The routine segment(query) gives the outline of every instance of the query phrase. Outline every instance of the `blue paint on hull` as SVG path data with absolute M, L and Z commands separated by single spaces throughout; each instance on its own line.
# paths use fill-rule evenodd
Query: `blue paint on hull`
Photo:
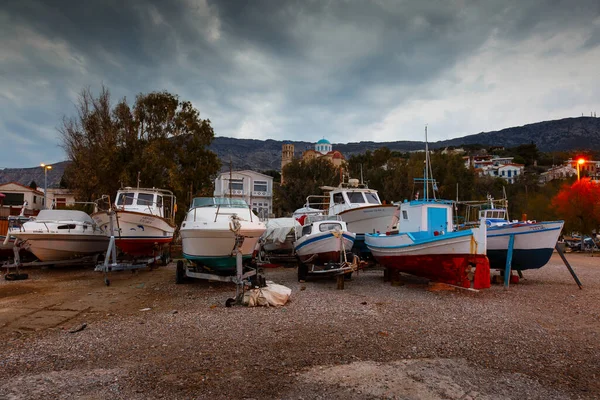
M 514 249 L 512 257 L 512 270 L 519 270 L 538 269 L 547 264 L 551 257 L 554 249 L 550 248 L 546 248 L 542 249 Z M 489 250 L 488 248 L 487 253 L 491 268 L 496 269 L 504 270 L 506 266 L 507 250 Z
M 200 265 L 204 266 L 213 270 L 217 273 L 226 273 L 235 272 L 236 268 L 236 257 L 229 256 L 219 257 L 209 257 L 195 256 L 183 253 L 184 258 Z M 251 259 L 252 255 L 245 255 L 242 257 L 244 261 L 245 260 Z

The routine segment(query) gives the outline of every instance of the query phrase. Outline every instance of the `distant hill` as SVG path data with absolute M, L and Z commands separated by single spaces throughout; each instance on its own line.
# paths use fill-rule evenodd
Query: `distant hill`
M 23 168 L 10 168 L 0 169 L 0 184 L 10 182 L 16 182 L 28 186 L 33 181 L 36 183 L 38 188 L 43 189 L 44 185 L 44 169 L 38 166 L 37 167 Z M 51 164 L 52 168 L 47 173 L 47 185 L 49 188 L 54 187 L 58 187 L 66 167 L 69 163 L 68 161 L 64 161 L 55 164 Z
M 440 148 L 472 144 L 480 144 L 486 146 L 497 146 L 512 147 L 522 144 L 535 143 L 541 151 L 600 150 L 600 118 L 588 117 L 577 117 L 536 123 L 490 132 L 484 132 L 468 136 L 430 143 L 430 148 Z M 296 155 L 300 155 L 306 149 L 313 148 L 314 143 L 301 141 L 240 139 L 224 137 L 216 137 L 210 147 L 218 156 L 222 162 L 222 171 L 228 170 L 230 161 L 234 170 L 249 169 L 258 171 L 279 170 L 281 165 L 281 150 L 284 143 L 294 144 Z M 392 150 L 405 152 L 425 149 L 423 141 L 408 141 L 380 142 L 364 141 L 344 144 L 333 144 L 333 148 L 340 151 L 346 156 L 363 153 L 368 150 L 372 151 L 385 146 Z M 15 181 L 27 185 L 33 180 L 43 188 L 43 169 L 39 167 L 32 168 L 17 168 L 0 170 L 0 183 Z M 68 162 L 53 164 L 53 168 L 48 174 L 48 187 L 57 186 Z

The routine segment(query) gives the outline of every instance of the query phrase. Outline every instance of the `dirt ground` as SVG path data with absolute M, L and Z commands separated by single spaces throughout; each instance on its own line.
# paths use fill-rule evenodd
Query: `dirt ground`
M 383 283 L 383 270 L 371 269 L 354 276 L 343 291 L 336 290 L 336 280 L 314 280 L 298 284 L 294 268 L 265 269 L 266 278 L 293 288 L 290 302 L 283 308 L 224 307 L 225 301 L 234 294 L 234 285 L 197 280 L 183 285 L 174 285 L 175 265 L 152 270 L 112 273 L 110 286 L 105 286 L 102 275 L 87 268 L 29 268 L 30 279 L 23 281 L 0 281 L 0 332 L 5 342 L 0 351 L 0 399 L 34 398 L 137 399 L 150 398 L 254 398 L 311 399 L 315 398 L 482 399 L 587 399 L 600 398 L 600 257 L 570 253 L 568 257 L 585 287 L 580 291 L 557 255 L 542 270 L 525 272 L 525 278 L 505 291 L 501 284 L 477 293 L 460 290 L 442 290 L 412 278 L 400 283 Z M 85 329 L 70 333 L 85 323 Z

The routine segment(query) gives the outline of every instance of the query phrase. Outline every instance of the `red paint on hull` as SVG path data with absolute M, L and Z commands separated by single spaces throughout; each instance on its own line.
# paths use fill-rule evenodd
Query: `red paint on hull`
M 329 263 L 336 263 L 340 262 L 340 251 L 332 251 L 328 252 L 320 253 L 315 255 L 311 255 L 299 256 L 301 262 L 306 263 L 312 264 L 323 265 Z
M 490 268 L 489 261 L 485 255 L 480 255 L 443 254 L 439 255 L 386 256 L 376 258 L 378 261 L 384 267 L 409 274 L 426 278 L 433 281 L 445 283 L 467 288 L 482 289 L 489 288 L 491 284 L 490 277 Z M 471 274 L 473 265 L 475 268 L 475 273 Z
M 144 239 L 116 239 L 116 244 L 119 249 L 125 253 L 135 256 L 149 256 L 158 255 L 162 247 L 169 244 L 172 240 L 172 238 L 167 237 L 158 239 L 154 238 Z

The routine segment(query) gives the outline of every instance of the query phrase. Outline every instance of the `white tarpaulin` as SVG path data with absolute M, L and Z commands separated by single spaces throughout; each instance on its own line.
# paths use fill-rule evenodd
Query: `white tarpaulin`
M 294 231 L 295 227 L 302 228 L 299 222 L 293 218 L 276 218 L 268 220 L 265 224 L 267 229 L 263 235 L 264 240 L 269 242 L 278 243 L 282 243 L 286 241 L 286 237 L 289 233 Z
M 250 307 L 259 306 L 282 306 L 286 304 L 291 294 L 292 290 L 285 286 L 277 284 L 271 281 L 266 281 L 267 287 L 252 289 L 244 293 L 243 304 Z

